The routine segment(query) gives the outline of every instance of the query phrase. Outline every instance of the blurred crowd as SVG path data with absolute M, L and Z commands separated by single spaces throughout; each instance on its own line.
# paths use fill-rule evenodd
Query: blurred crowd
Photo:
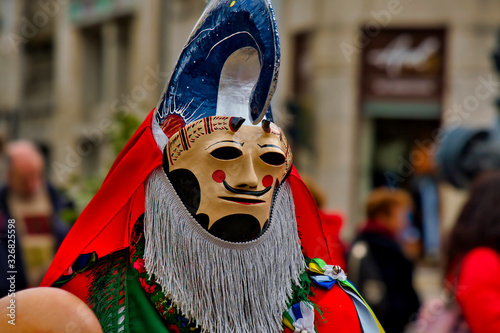
M 331 225 L 328 246 L 334 246 L 342 253 L 349 278 L 358 289 L 379 319 L 387 333 L 435 333 L 500 332 L 500 285 L 498 281 L 500 262 L 500 171 L 485 171 L 476 176 L 469 188 L 468 199 L 461 209 L 451 231 L 441 237 L 439 222 L 439 199 L 437 188 L 439 179 L 432 148 L 421 152 L 427 157 L 416 166 L 416 175 L 406 189 L 381 186 L 371 191 L 365 201 L 365 221 L 361 223 L 353 242 L 341 242 L 339 235 L 343 222 L 341 213 L 322 212 L 321 217 Z M 432 266 L 441 272 L 441 293 L 430 297 L 415 289 L 414 266 Z M 306 177 L 306 181 L 320 208 L 325 194 L 311 179 Z

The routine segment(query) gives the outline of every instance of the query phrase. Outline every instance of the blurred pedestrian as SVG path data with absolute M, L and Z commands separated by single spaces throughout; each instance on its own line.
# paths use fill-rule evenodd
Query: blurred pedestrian
M 358 288 L 379 319 L 387 333 L 401 333 L 419 308 L 420 302 L 412 285 L 413 273 L 413 264 L 405 255 L 400 244 L 404 231 L 410 224 L 410 214 L 413 206 L 411 198 L 406 191 L 382 187 L 375 190 L 370 194 L 366 203 L 366 209 L 367 221 L 354 241 L 348 259 L 349 278 Z
M 487 333 L 500 332 L 500 194 L 500 171 L 493 171 L 479 176 L 472 185 L 469 199 L 464 206 L 450 235 L 446 251 L 447 259 L 446 267 L 448 288 L 454 292 L 464 318 L 473 333 Z
M 410 184 L 411 192 L 415 204 L 414 217 L 413 222 L 420 232 L 422 239 L 422 254 L 427 261 L 431 263 L 438 263 L 439 255 L 441 247 L 441 240 L 439 208 L 440 203 L 439 198 L 438 183 L 436 169 L 436 164 L 434 158 L 434 147 L 426 147 L 414 146 L 409 156 L 414 156 L 413 165 L 415 172 Z
M 15 281 L 16 291 L 39 284 L 51 262 L 58 247 L 67 233 L 69 228 L 59 220 L 58 215 L 68 204 L 45 179 L 45 168 L 43 156 L 33 143 L 24 140 L 10 143 L 6 148 L 7 165 L 6 176 L 6 183 L 0 190 L 0 210 L 2 214 L 0 221 L 0 271 L 4 274 L 9 271 L 16 271 Z M 10 283 L 3 277 L 0 281 L 0 297 L 8 294 Z M 10 229 L 14 229 L 16 246 L 14 251 L 8 247 L 9 243 L 14 238 Z

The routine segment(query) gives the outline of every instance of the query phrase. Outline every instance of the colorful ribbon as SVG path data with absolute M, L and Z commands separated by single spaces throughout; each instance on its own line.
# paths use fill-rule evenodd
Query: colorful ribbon
M 310 277 L 316 284 L 322 287 L 327 289 L 331 289 L 335 284 L 337 280 L 342 281 L 346 281 L 347 277 L 343 270 L 339 267 L 341 266 L 327 265 L 322 259 L 316 258 L 311 260 L 308 266 L 310 272 L 317 274 Z
M 363 333 L 383 333 L 385 332 L 372 310 L 351 282 L 347 280 L 347 276 L 339 266 L 327 265 L 323 260 L 316 258 L 309 261 L 308 268 L 310 272 L 317 274 L 310 276 L 311 280 L 321 287 L 328 289 L 330 289 L 338 282 L 339 287 L 350 296 L 355 306 Z
M 292 305 L 285 315 L 283 321 L 285 325 L 296 333 L 315 333 L 314 316 L 314 309 L 312 305 L 306 303 L 301 301 L 302 302 Z

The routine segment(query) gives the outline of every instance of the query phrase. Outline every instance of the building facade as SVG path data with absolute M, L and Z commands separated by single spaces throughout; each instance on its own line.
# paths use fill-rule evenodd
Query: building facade
M 311 127 L 303 132 L 312 134 L 312 142 L 307 141 L 296 151 L 297 161 L 301 168 L 315 177 L 329 194 L 328 207 L 345 212 L 348 223 L 344 231 L 348 237 L 353 235 L 356 225 L 363 217 L 363 200 L 372 187 L 383 184 L 404 187 L 410 183 L 419 163 L 419 155 L 410 155 L 414 146 L 430 146 L 440 143 L 440 129 L 452 126 L 492 126 L 496 118 L 494 100 L 499 91 L 498 80 L 491 59 L 500 26 L 500 2 L 494 1 L 370 0 L 316 0 L 310 1 L 288 0 L 281 2 L 281 37 L 283 49 L 283 68 L 281 72 L 280 105 L 294 101 L 306 115 L 299 116 Z M 444 184 L 440 184 L 440 216 L 445 229 L 452 223 L 465 195 Z M 380 175 L 379 168 L 386 171 Z

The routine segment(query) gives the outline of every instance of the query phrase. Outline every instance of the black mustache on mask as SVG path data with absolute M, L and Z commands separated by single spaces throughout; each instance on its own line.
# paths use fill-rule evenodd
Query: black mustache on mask
M 224 180 L 223 181 L 224 187 L 230 192 L 237 194 L 244 195 L 261 196 L 265 194 L 271 190 L 272 186 L 270 186 L 260 191 L 251 191 L 238 189 L 231 186 Z

